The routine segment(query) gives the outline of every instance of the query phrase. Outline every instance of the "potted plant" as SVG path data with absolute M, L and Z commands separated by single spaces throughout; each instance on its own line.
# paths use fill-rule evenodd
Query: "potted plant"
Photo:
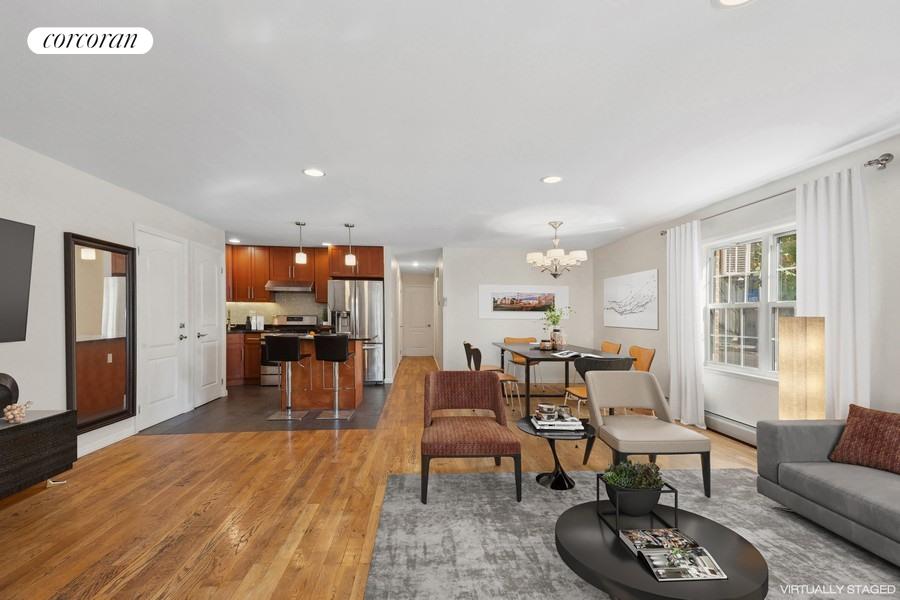
M 563 344 L 558 340 L 562 337 L 559 325 L 562 319 L 569 317 L 572 312 L 569 307 L 557 308 L 555 304 L 545 310 L 544 314 L 545 328 L 550 330 L 550 339 L 555 349 L 558 346 Z
M 636 516 L 642 516 L 648 514 L 655 507 L 659 500 L 663 483 L 658 466 L 654 463 L 642 464 L 626 461 L 615 465 L 611 465 L 602 476 L 610 501 L 614 506 L 618 505 L 619 511 L 625 515 Z

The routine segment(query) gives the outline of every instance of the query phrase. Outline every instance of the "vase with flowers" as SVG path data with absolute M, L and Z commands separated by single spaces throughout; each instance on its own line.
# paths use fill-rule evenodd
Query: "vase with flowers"
M 565 345 L 565 336 L 559 326 L 562 319 L 567 319 L 573 312 L 570 307 L 566 307 L 558 308 L 555 304 L 545 310 L 544 315 L 545 329 L 549 331 L 549 336 L 554 350 L 555 350 Z

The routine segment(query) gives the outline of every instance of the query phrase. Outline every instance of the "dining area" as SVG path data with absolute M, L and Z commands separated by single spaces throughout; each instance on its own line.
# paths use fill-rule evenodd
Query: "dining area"
M 650 371 L 656 353 L 655 349 L 632 345 L 623 353 L 621 343 L 602 340 L 595 348 L 571 344 L 540 341 L 532 337 L 506 337 L 490 344 L 498 353 L 498 364 L 485 363 L 482 350 L 468 342 L 463 343 L 468 370 L 471 374 L 498 379 L 505 408 L 494 408 L 503 414 L 492 431 L 510 448 L 514 444 L 506 425 L 506 408 L 512 413 L 518 431 L 546 440 L 553 459 L 554 470 L 537 474 L 536 481 L 543 486 L 555 490 L 566 490 L 575 487 L 575 481 L 565 472 L 557 448 L 557 442 L 584 442 L 581 465 L 588 465 L 596 438 L 610 449 L 614 465 L 626 461 L 630 455 L 645 455 L 654 463 L 658 455 L 683 454 L 700 454 L 705 493 L 709 496 L 709 440 L 705 436 L 676 424 L 669 411 L 668 402 L 656 378 Z M 544 379 L 559 379 L 559 368 L 554 374 L 542 373 L 541 365 L 549 364 L 561 366 L 562 382 Z M 485 430 L 484 440 L 492 439 L 491 431 Z M 510 449 L 514 458 L 518 469 L 520 458 Z M 483 407 L 491 406 L 487 398 Z
M 656 353 L 655 349 L 633 345 L 623 354 L 621 343 L 603 340 L 594 348 L 570 344 L 555 344 L 547 340 L 541 341 L 533 337 L 506 337 L 501 341 L 492 342 L 492 347 L 499 351 L 499 364 L 484 363 L 482 350 L 467 342 L 463 343 L 468 369 L 474 371 L 487 371 L 497 373 L 500 378 L 506 402 L 523 417 L 533 415 L 533 399 L 555 398 L 562 399 L 562 404 L 567 406 L 570 400 L 574 402 L 576 411 L 580 417 L 588 398 L 585 374 L 592 371 L 629 370 L 649 372 Z M 546 382 L 540 367 L 543 363 L 562 364 L 563 382 Z M 580 381 L 573 384 L 573 367 Z

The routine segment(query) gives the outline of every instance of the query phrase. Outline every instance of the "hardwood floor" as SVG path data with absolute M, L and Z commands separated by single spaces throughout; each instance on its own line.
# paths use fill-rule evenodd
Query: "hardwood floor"
M 6 549 L 0 564 L 0 598 L 37 600 L 44 598 L 362 598 L 388 473 L 418 473 L 424 373 L 436 368 L 431 358 L 404 358 L 377 429 L 371 430 L 323 431 L 276 431 L 148 436 L 134 436 L 79 460 L 73 470 L 62 476 L 69 484 L 48 489 L 36 487 L 0 502 L 0 548 Z M 755 449 L 711 432 L 703 432 L 712 439 L 712 468 L 741 467 L 755 469 Z M 523 469 L 532 472 L 552 469 L 552 461 L 545 441 L 520 433 L 513 423 L 509 424 L 523 442 Z M 511 460 L 495 468 L 492 459 L 446 460 L 433 460 L 431 473 L 511 470 Z M 580 469 L 584 442 L 559 444 L 560 458 L 568 470 Z M 662 468 L 699 468 L 698 457 L 659 457 Z M 611 455 L 602 443 L 596 443 L 589 468 L 596 471 L 607 466 Z

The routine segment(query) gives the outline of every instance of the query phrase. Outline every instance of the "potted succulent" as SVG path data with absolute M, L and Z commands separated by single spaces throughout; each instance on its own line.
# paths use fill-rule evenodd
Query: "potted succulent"
M 615 465 L 610 465 L 606 472 L 602 475 L 609 499 L 614 506 L 618 504 L 618 508 L 621 513 L 632 516 L 642 516 L 651 512 L 659 500 L 663 483 L 658 466 L 653 463 L 643 464 L 626 461 Z

